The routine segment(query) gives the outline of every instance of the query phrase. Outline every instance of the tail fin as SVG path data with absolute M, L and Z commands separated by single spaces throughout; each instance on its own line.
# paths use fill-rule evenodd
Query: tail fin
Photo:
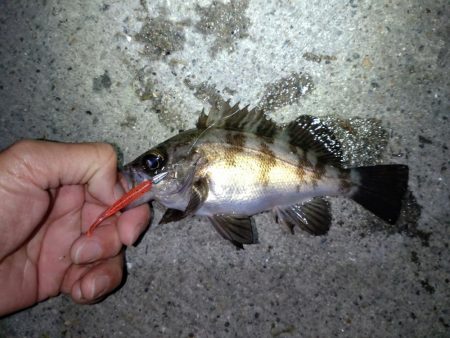
M 377 165 L 379 166 L 360 167 L 351 169 L 353 183 L 357 186 L 357 190 L 351 196 L 351 198 L 376 215 L 385 221 L 391 224 L 395 224 L 400 214 L 402 200 L 407 188 L 409 168 L 405 165 Z

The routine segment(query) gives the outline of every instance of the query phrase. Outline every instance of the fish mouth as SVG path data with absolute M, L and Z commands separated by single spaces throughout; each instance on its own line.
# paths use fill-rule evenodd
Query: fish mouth
M 145 174 L 143 174 L 138 171 L 133 169 L 134 168 L 129 168 L 125 167 L 121 172 L 122 177 L 125 184 L 124 184 L 127 188 L 129 190 L 133 188 L 142 182 L 148 180 L 152 181 L 152 184 L 156 185 L 157 184 L 161 182 L 168 174 L 168 172 L 162 172 L 157 174 L 152 177 L 149 176 Z
M 123 185 L 126 189 L 128 191 L 132 189 L 144 181 L 152 181 L 153 187 L 141 197 L 129 205 L 126 209 L 127 210 L 145 203 L 149 202 L 154 199 L 155 195 L 154 186 L 162 181 L 168 174 L 168 172 L 162 172 L 157 174 L 153 176 L 148 175 L 139 171 L 132 167 L 125 167 L 121 172 L 121 180 Z

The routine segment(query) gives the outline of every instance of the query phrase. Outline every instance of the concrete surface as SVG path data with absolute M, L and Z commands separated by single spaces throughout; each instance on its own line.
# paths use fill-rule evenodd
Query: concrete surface
M 449 37 L 449 4 L 447 0 L 325 1 L 186 1 L 48 0 L 34 1 L 0 1 L 0 148 L 22 138 L 44 138 L 65 141 L 106 141 L 116 144 L 127 161 L 182 129 L 193 127 L 201 109 L 228 99 L 266 109 L 275 120 L 283 123 L 302 113 L 324 116 L 346 145 L 347 159 L 352 163 L 402 163 L 410 165 L 410 191 L 402 218 L 396 227 L 387 226 L 351 201 L 333 199 L 333 227 L 327 236 L 314 238 L 298 230 L 294 236 L 282 232 L 267 214 L 257 216 L 260 243 L 237 252 L 216 233 L 206 220 L 194 218 L 150 229 L 138 246 L 127 249 L 128 279 L 122 288 L 100 304 L 89 306 L 75 305 L 64 295 L 0 320 L 0 337 L 290 337 L 367 336 L 442 337 L 450 335 L 449 190 Z M 156 220 L 162 211 L 155 207 Z

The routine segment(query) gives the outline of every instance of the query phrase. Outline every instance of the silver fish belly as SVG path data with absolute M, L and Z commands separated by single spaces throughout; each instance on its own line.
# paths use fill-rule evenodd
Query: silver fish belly
M 403 165 L 386 165 L 345 169 L 342 164 L 340 145 L 331 132 L 319 119 L 304 114 L 282 128 L 267 118 L 263 112 L 241 109 L 236 105 L 215 113 L 202 114 L 197 123 L 197 128 L 177 135 L 153 148 L 125 166 L 123 173 L 131 187 L 146 179 L 165 175 L 139 203 L 156 200 L 168 208 L 160 223 L 166 223 L 182 219 L 190 215 L 206 216 L 221 235 L 241 249 L 243 245 L 257 242 L 256 229 L 250 216 L 269 210 L 273 212 L 277 222 L 292 231 L 297 226 L 315 235 L 327 233 L 331 223 L 330 205 L 325 197 L 342 195 L 351 198 L 387 222 L 395 223 L 400 212 L 402 197 L 407 188 L 408 167 Z

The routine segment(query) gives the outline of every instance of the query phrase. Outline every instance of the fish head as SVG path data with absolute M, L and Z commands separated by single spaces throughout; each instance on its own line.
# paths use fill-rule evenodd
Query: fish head
M 182 133 L 151 149 L 139 156 L 131 162 L 124 166 L 121 172 L 129 189 L 133 188 L 145 180 L 150 180 L 152 183 L 152 188 L 140 198 L 132 203 L 129 208 L 154 200 L 163 200 L 170 199 L 177 195 L 186 185 L 195 167 L 196 160 L 195 151 L 192 151 L 191 143 L 192 143 L 189 133 L 185 135 Z

